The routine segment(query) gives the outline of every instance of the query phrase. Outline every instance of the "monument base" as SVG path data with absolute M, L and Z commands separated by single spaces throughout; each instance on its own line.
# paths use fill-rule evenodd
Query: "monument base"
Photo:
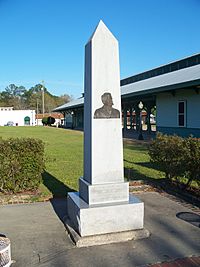
M 109 183 L 93 185 L 90 184 L 81 177 L 79 180 L 79 195 L 82 199 L 83 200 L 91 206 L 92 205 L 100 205 L 108 203 L 112 205 L 111 203 L 120 202 L 124 202 L 129 200 L 129 182 L 121 182 Z
M 107 204 L 99 205 L 89 205 L 79 197 L 79 193 L 68 193 L 68 215 L 70 219 L 74 229 L 81 237 L 89 236 L 93 236 L 114 233 L 143 229 L 144 215 L 144 203 L 137 198 L 131 195 L 129 197 L 129 201 L 124 202 Z
M 150 232 L 146 229 L 134 230 L 130 231 L 126 231 L 114 233 L 96 235 L 88 236 L 81 237 L 73 228 L 71 220 L 67 216 L 65 219 L 65 223 L 67 230 L 68 233 L 71 239 L 76 246 L 77 247 L 85 247 L 101 245 L 116 243 L 122 242 L 126 242 L 132 240 L 137 240 L 147 238 L 150 236 Z

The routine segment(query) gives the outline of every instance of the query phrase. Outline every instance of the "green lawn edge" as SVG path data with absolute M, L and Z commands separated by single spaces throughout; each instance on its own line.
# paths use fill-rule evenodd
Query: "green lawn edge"
M 52 127 L 27 127 L 0 127 L 0 137 L 4 138 L 4 139 L 12 137 L 31 137 L 41 139 L 45 145 L 45 170 L 42 176 L 43 180 L 39 188 L 40 196 L 35 198 L 36 200 L 42 198 L 59 197 L 63 197 L 67 196 L 67 192 L 74 191 L 78 191 L 78 178 L 83 175 L 83 132 L 81 131 L 70 130 Z M 160 171 L 151 163 L 149 158 L 147 144 L 140 144 L 126 140 L 124 140 L 124 171 L 125 179 L 129 181 L 136 180 L 148 180 L 163 179 L 165 174 Z

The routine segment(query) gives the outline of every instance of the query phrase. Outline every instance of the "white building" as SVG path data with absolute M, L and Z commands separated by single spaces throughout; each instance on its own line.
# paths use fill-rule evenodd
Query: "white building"
M 11 107 L 0 107 L 0 126 L 6 126 L 4 125 L 13 126 L 35 126 L 35 110 L 13 110 L 13 108 Z

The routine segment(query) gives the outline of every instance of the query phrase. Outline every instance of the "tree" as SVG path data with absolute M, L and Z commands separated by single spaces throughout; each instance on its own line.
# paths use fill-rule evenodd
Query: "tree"
M 43 125 L 46 125 L 44 126 L 48 125 L 48 117 L 43 117 L 42 121 Z
M 10 84 L 10 85 L 5 88 L 5 89 L 1 94 L 1 104 L 2 102 L 4 106 L 11 106 L 15 108 L 16 109 L 23 109 L 24 107 L 24 101 L 25 103 L 24 95 L 26 91 L 26 88 L 23 86 L 17 86 L 14 84 Z
M 51 116 L 50 115 L 47 119 L 47 123 L 49 126 L 55 123 L 55 118 Z
M 29 89 L 28 90 L 23 86 L 16 86 L 15 84 L 11 84 L 5 88 L 5 90 L 0 93 L 0 106 L 11 106 L 15 109 L 32 109 L 37 110 L 37 106 L 38 108 L 38 113 L 42 113 L 43 111 L 43 102 L 42 104 L 43 91 L 44 89 L 44 113 L 51 113 L 54 108 L 68 102 L 73 98 L 67 94 L 66 94 L 59 96 L 55 96 L 50 93 L 42 84 L 37 84 Z
M 61 97 L 55 97 L 56 102 L 56 106 L 59 106 L 69 102 L 73 100 L 73 97 L 68 95 L 69 94 L 65 94 L 63 95 L 59 96 Z

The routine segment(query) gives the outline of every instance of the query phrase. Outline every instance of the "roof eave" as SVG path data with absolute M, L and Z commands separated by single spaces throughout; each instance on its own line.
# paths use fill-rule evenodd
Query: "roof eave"
M 181 83 L 175 84 L 164 86 L 159 87 L 155 88 L 152 88 L 140 91 L 128 93 L 121 94 L 122 99 L 131 97 L 141 95 L 146 95 L 159 93 L 164 92 L 180 89 L 188 88 L 189 87 L 198 86 L 200 83 L 200 79 L 195 79 L 197 80 L 193 80 Z
M 59 108 L 57 108 L 51 111 L 55 112 L 60 112 L 70 110 L 77 108 L 83 107 L 84 105 L 84 103 L 80 103 L 82 104 L 79 104 L 67 107 Z

